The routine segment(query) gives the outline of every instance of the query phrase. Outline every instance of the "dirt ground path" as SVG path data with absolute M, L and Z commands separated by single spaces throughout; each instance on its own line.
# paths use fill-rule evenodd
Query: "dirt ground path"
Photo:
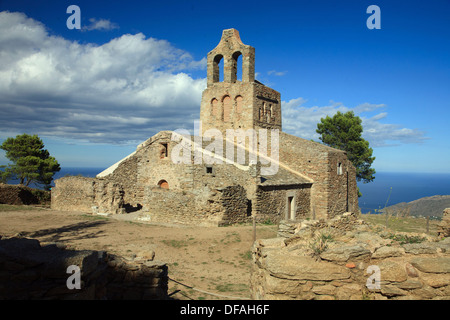
M 198 227 L 192 226 L 152 224 L 147 222 L 138 222 L 131 216 L 102 217 L 75 212 L 62 212 L 43 208 L 15 207 L 14 210 L 0 211 L 0 235 L 7 237 L 19 234 L 26 237 L 38 239 L 42 242 L 61 242 L 74 249 L 102 250 L 127 257 L 135 255 L 143 251 L 155 251 L 155 260 L 165 261 L 168 265 L 170 278 L 176 281 L 169 281 L 169 293 L 173 299 L 208 299 L 249 298 L 249 283 L 251 259 L 250 251 L 253 241 L 253 227 L 249 225 L 218 227 Z M 257 239 L 276 237 L 277 226 L 257 225 Z M 194 290 L 179 283 L 201 290 Z M 201 291 L 213 293 L 221 296 L 212 295 Z

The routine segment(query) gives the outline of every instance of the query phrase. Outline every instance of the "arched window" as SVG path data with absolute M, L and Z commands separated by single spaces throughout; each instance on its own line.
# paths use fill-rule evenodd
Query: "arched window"
M 231 99 L 227 94 L 223 99 L 223 121 L 227 122 L 230 121 L 231 110 L 232 106 Z
M 167 181 L 165 180 L 161 180 L 158 182 L 158 186 L 161 188 L 165 189 L 169 189 L 169 185 Z
M 215 56 L 213 60 L 213 82 L 218 82 L 223 81 L 223 71 L 222 72 L 221 74 L 220 69 L 221 65 L 223 70 L 223 56 L 220 54 L 219 54 Z
M 232 58 L 232 64 L 231 69 L 232 67 L 231 82 L 233 83 L 237 81 L 242 81 L 242 53 L 238 51 L 237 51 L 233 53 Z
M 242 112 L 243 97 L 239 95 L 238 96 L 237 95 L 235 99 L 236 105 L 236 114 L 238 118 L 239 118 Z
M 220 116 L 219 103 L 217 99 L 215 98 L 214 97 L 211 101 L 211 113 L 213 116 L 214 117 L 219 118 Z

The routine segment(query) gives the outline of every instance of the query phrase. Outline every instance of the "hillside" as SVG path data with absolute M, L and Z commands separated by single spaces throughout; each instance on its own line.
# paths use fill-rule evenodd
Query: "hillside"
M 421 198 L 407 203 L 405 202 L 400 203 L 387 207 L 386 209 L 389 214 L 406 216 L 405 215 L 418 217 L 421 216 L 425 217 L 428 216 L 432 217 L 441 218 L 442 217 L 442 213 L 445 208 L 450 208 L 450 195 L 436 195 L 434 196 Z M 383 209 L 380 211 L 384 213 L 385 209 Z

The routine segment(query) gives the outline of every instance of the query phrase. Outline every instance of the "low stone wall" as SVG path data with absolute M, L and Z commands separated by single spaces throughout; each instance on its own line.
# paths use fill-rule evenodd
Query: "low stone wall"
M 98 213 L 119 214 L 125 212 L 124 195 L 123 188 L 116 182 L 103 179 L 90 178 L 73 176 L 74 177 L 65 177 L 55 180 L 55 186 L 52 190 L 51 197 L 51 208 L 56 210 L 69 211 L 79 211 L 89 213 Z
M 178 191 L 155 187 L 148 187 L 145 191 L 145 200 L 143 210 L 150 221 L 168 223 L 175 223 L 205 226 L 215 226 L 239 223 L 250 221 L 250 217 L 247 211 L 247 199 L 245 189 L 240 186 L 230 186 L 223 188 L 218 188 L 214 190 L 205 189 L 204 191 Z
M 103 252 L 87 250 L 79 251 L 65 249 L 62 245 L 58 244 L 41 245 L 38 240 L 23 238 L 0 239 L 0 299 L 11 300 L 45 299 L 65 300 L 69 299 L 80 300 L 100 299 L 104 300 L 139 299 L 167 299 L 168 279 L 168 271 L 167 266 L 164 262 L 153 261 L 154 254 L 143 255 L 134 259 L 127 259 Z M 69 289 L 67 284 L 76 285 L 76 270 L 67 270 L 71 266 L 79 267 L 80 288 Z
M 251 281 L 251 293 L 253 299 L 349 300 L 370 299 L 385 299 L 450 299 L 450 238 L 441 239 L 425 235 L 398 233 L 391 233 L 385 230 L 377 232 L 353 215 L 346 214 L 327 221 L 296 221 L 290 228 L 283 222 L 283 231 L 279 234 L 289 236 L 256 241 L 252 249 L 253 259 Z

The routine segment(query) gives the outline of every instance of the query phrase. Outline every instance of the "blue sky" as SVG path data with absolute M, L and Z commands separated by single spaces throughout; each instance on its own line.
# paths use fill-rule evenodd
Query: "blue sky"
M 282 93 L 283 131 L 305 138 L 317 140 L 316 125 L 320 118 L 341 111 L 352 110 L 363 119 L 364 137 L 369 141 L 376 157 L 373 167 L 378 171 L 409 172 L 449 172 L 450 147 L 448 126 L 450 115 L 450 0 L 416 1 L 276 1 L 228 1 L 224 3 L 208 1 L 128 1 L 0 0 L 0 140 L 23 133 L 38 134 L 52 155 L 65 167 L 107 167 L 134 151 L 138 144 L 161 130 L 193 129 L 193 121 L 199 118 L 201 93 L 206 85 L 206 54 L 218 44 L 223 29 L 234 28 L 239 31 L 242 41 L 256 48 L 256 79 Z M 81 30 L 68 29 L 66 8 L 74 4 L 81 8 Z M 366 22 L 370 15 L 365 11 L 373 3 L 381 9 L 381 29 L 367 29 Z M 7 164 L 4 153 L 0 151 L 0 164 Z

